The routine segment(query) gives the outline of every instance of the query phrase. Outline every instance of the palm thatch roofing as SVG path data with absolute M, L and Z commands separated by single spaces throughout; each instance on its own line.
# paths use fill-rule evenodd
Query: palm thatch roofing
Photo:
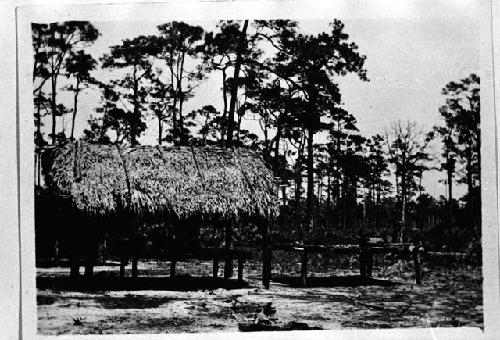
M 257 152 L 240 148 L 192 147 L 137 146 L 100 145 L 83 142 L 75 142 L 52 148 L 42 153 L 42 165 L 47 188 L 57 196 L 70 199 L 73 207 L 91 216 L 104 216 L 126 211 L 138 216 L 157 216 L 174 215 L 181 219 L 197 216 L 217 216 L 221 218 L 237 218 L 242 215 L 274 218 L 278 212 L 277 184 L 272 172 Z

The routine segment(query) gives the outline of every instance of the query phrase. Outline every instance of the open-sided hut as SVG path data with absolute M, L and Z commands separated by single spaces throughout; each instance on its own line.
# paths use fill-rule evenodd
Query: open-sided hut
M 120 218 L 127 221 L 123 227 L 133 238 L 134 224 L 139 221 L 166 220 L 171 219 L 178 223 L 192 218 L 217 220 L 226 225 L 226 245 L 230 245 L 231 225 L 243 218 L 254 218 L 260 222 L 263 244 L 263 278 L 266 286 L 269 269 L 268 244 L 269 226 L 278 213 L 277 186 L 272 172 L 257 152 L 242 148 L 141 146 L 100 145 L 83 142 L 75 142 L 44 150 L 41 155 L 42 171 L 46 189 L 50 194 L 67 203 L 77 216 L 111 220 Z M 137 273 L 137 259 L 134 258 L 132 271 Z

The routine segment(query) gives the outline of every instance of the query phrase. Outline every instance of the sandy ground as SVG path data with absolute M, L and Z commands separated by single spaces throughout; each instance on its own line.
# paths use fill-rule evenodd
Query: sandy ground
M 214 280 L 207 276 L 211 274 L 211 262 L 195 262 L 179 264 L 179 276 L 173 283 L 167 276 L 168 263 L 149 261 L 140 263 L 139 269 L 142 280 L 132 285 L 118 283 L 116 266 L 96 267 L 96 277 L 102 280 L 92 285 L 74 287 L 65 283 L 70 271 L 66 268 L 38 268 L 37 273 L 38 332 L 44 334 L 167 333 L 188 332 L 238 331 L 238 323 L 252 321 L 262 316 L 261 309 L 269 301 L 277 312 L 271 317 L 281 324 L 291 321 L 304 322 L 313 327 L 319 327 L 323 329 L 458 326 L 483 327 L 481 267 L 452 264 L 433 265 L 427 264 L 423 270 L 423 285 L 415 285 L 411 265 L 402 261 L 391 264 L 376 263 L 374 275 L 377 280 L 366 282 L 361 281 L 351 262 L 333 271 L 313 260 L 311 277 L 308 288 L 298 287 L 298 262 L 280 266 L 279 262 L 274 266 L 273 279 L 269 291 L 261 287 L 258 260 L 245 266 L 245 285 L 239 285 L 234 281 Z

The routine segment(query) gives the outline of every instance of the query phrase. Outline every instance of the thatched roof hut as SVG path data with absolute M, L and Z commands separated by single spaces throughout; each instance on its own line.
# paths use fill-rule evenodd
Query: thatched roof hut
M 244 216 L 260 216 L 264 218 L 273 218 L 278 212 L 277 186 L 272 172 L 257 152 L 241 148 L 192 147 L 135 146 L 101 145 L 78 142 L 67 144 L 47 150 L 42 154 L 42 163 L 45 182 L 48 189 L 58 196 L 70 199 L 73 207 L 90 216 L 105 216 L 127 211 L 139 217 L 159 217 L 173 215 L 181 219 L 197 216 L 216 216 L 226 219 Z

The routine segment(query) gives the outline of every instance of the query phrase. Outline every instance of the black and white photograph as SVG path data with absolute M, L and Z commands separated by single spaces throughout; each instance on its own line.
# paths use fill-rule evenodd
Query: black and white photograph
M 300 9 L 279 11 L 279 2 L 271 14 L 229 12 L 189 15 L 151 9 L 145 4 L 129 5 L 127 11 L 112 13 L 121 5 L 89 5 L 80 12 L 60 6 L 56 15 L 42 15 L 49 9 L 25 9 L 20 27 L 20 75 L 31 87 L 19 87 L 20 99 L 28 98 L 20 107 L 21 159 L 27 159 L 31 202 L 28 234 L 31 256 L 22 272 L 32 283 L 34 329 L 39 336 L 122 334 L 241 333 L 319 334 L 314 331 L 405 329 L 476 329 L 479 335 L 485 329 L 484 254 L 498 248 L 484 246 L 484 185 L 496 186 L 493 113 L 481 108 L 484 74 L 480 2 L 455 3 L 419 1 L 392 15 L 349 15 L 349 10 L 328 13 L 300 14 Z

